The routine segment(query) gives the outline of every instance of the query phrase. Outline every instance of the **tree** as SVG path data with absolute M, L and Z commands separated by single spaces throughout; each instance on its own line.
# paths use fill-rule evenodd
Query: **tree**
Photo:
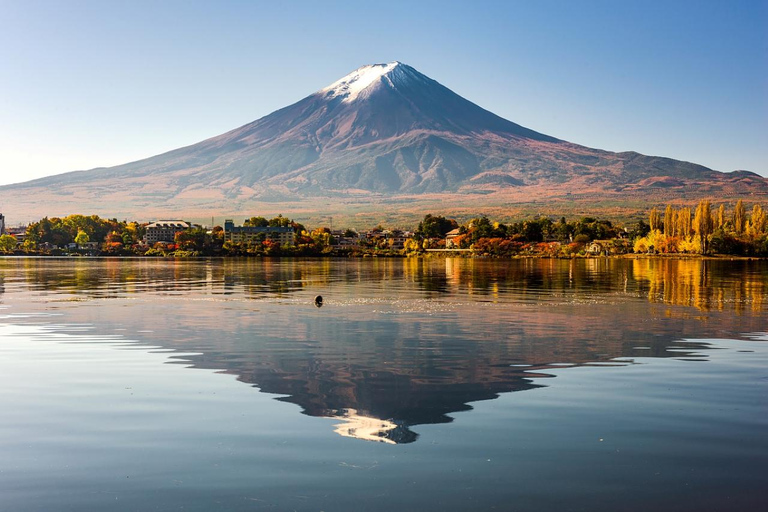
M 649 217 L 649 223 L 651 231 L 660 230 L 662 221 L 661 216 L 657 209 L 654 207 L 651 211 Z
M 721 204 L 719 207 L 717 215 L 716 229 L 721 229 L 724 227 L 725 223 L 725 205 Z
M 90 238 L 86 232 L 82 230 L 80 230 L 76 236 L 74 240 L 74 241 L 77 245 L 82 247 L 83 246 L 87 244 L 90 240 Z
M 269 221 L 266 218 L 258 216 L 260 217 L 252 217 L 244 221 L 243 225 L 253 227 L 266 227 L 269 225 Z
M 419 224 L 415 232 L 415 236 L 420 239 L 435 238 L 443 238 L 450 231 L 457 228 L 458 224 L 455 220 L 446 218 L 441 216 L 434 216 L 428 213 Z
M 4 253 L 13 252 L 17 246 L 17 242 L 16 238 L 10 235 L 0 235 L 0 252 L 6 252 Z
M 291 219 L 282 216 L 280 213 L 278 216 L 268 221 L 268 226 L 273 227 L 289 227 L 292 223 Z
M 116 244 L 118 243 L 122 245 L 123 243 L 122 235 L 116 231 L 111 231 L 105 238 L 105 242 L 108 243 L 112 244 Z
M 686 207 L 680 209 L 677 214 L 677 227 L 676 231 L 678 236 L 684 239 L 688 239 L 691 235 L 691 212 L 690 208 Z
M 671 205 L 667 205 L 665 210 L 664 219 L 664 234 L 669 237 L 674 236 L 675 227 L 674 222 L 675 211 Z
M 198 228 L 186 230 L 175 233 L 174 240 L 179 249 L 190 251 L 195 250 L 199 251 L 203 249 L 206 241 L 206 233 L 204 229 Z
M 733 217 L 734 230 L 736 234 L 740 234 L 744 232 L 745 227 L 746 215 L 745 208 L 742 202 L 742 200 L 738 200 L 735 207 Z
M 713 232 L 713 224 L 711 212 L 710 203 L 708 200 L 702 200 L 697 207 L 695 213 L 693 224 L 693 228 L 700 240 L 702 252 L 705 255 L 708 251 L 709 238 Z
M 748 226 L 748 233 L 753 236 L 758 236 L 761 234 L 765 233 L 768 222 L 768 218 L 765 212 L 759 204 L 755 204 L 753 208 Z
M 332 245 L 333 239 L 330 232 L 329 228 L 317 228 L 311 232 L 310 237 L 318 248 L 323 248 L 328 247 Z

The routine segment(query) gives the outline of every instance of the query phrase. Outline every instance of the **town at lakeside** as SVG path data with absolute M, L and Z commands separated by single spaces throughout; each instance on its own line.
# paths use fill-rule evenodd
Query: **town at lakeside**
M 377 227 L 362 231 L 350 229 L 333 230 L 327 227 L 309 228 L 282 215 L 269 219 L 257 216 L 244 219 L 241 225 L 227 219 L 223 226 L 204 226 L 181 220 L 159 220 L 147 223 L 82 215 L 45 218 L 24 226 L 6 227 L 6 217 L 0 213 L 0 254 L 27 256 L 92 256 L 196 257 L 285 256 L 327 256 L 350 257 L 381 256 L 458 255 L 493 257 L 542 257 L 559 258 L 640 255 L 660 255 L 768 257 L 768 212 L 756 203 L 749 210 L 741 200 L 732 205 L 722 204 L 715 210 L 708 201 L 701 201 L 695 208 L 667 205 L 664 210 L 652 209 L 647 217 L 627 226 L 594 217 L 584 217 L 573 220 L 543 216 L 506 224 L 481 216 L 460 224 L 456 220 L 438 215 L 427 214 L 414 230 Z

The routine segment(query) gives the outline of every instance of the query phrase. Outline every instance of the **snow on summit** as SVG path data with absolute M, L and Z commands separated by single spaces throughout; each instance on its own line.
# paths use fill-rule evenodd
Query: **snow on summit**
M 360 93 L 400 65 L 402 64 L 396 61 L 385 64 L 376 64 L 361 67 L 325 88 L 320 91 L 330 97 L 343 97 L 343 102 L 351 102 L 355 100 Z

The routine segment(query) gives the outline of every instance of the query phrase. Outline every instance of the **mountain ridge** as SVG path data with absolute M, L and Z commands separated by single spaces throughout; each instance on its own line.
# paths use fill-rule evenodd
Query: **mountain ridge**
M 748 171 L 722 173 L 694 163 L 630 152 L 615 153 L 571 143 L 518 125 L 476 105 L 404 63 L 394 62 L 364 66 L 295 103 L 235 129 L 191 145 L 118 166 L 66 173 L 0 188 L 4 204 L 33 210 L 35 198 L 45 197 L 48 207 L 60 205 L 66 214 L 74 204 L 99 212 L 116 203 L 126 212 L 153 210 L 183 211 L 191 207 L 216 211 L 253 211 L 263 202 L 310 202 L 314 198 L 444 194 L 458 197 L 460 202 L 478 203 L 477 194 L 497 196 L 498 202 L 579 195 L 618 198 L 623 194 L 674 192 L 691 199 L 711 193 L 768 196 L 768 180 Z M 5 197 L 10 190 L 16 198 Z

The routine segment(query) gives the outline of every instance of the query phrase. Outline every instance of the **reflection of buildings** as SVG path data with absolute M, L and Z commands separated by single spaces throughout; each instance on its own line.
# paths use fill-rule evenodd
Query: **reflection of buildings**
M 450 422 L 456 412 L 470 410 L 473 402 L 497 398 L 499 394 L 540 388 L 551 370 L 565 364 L 580 366 L 638 357 L 692 357 L 703 345 L 687 343 L 688 350 L 679 350 L 680 339 L 699 339 L 766 329 L 763 297 L 768 283 L 766 263 L 695 260 L 528 260 L 429 259 L 325 260 L 254 259 L 214 261 L 102 260 L 42 260 L 18 258 L 0 260 L 0 276 L 5 276 L 6 295 L 10 286 L 47 293 L 50 300 L 36 303 L 40 308 L 65 308 L 68 321 L 135 330 L 139 318 L 155 332 L 132 334 L 148 344 L 200 355 L 182 357 L 194 367 L 221 370 L 297 406 L 307 415 L 334 418 L 339 435 L 386 443 L 408 443 L 418 439 L 413 426 Z M 97 309 L 69 299 L 71 293 L 99 303 Z M 326 297 L 326 305 L 318 310 L 310 302 L 317 293 Z

